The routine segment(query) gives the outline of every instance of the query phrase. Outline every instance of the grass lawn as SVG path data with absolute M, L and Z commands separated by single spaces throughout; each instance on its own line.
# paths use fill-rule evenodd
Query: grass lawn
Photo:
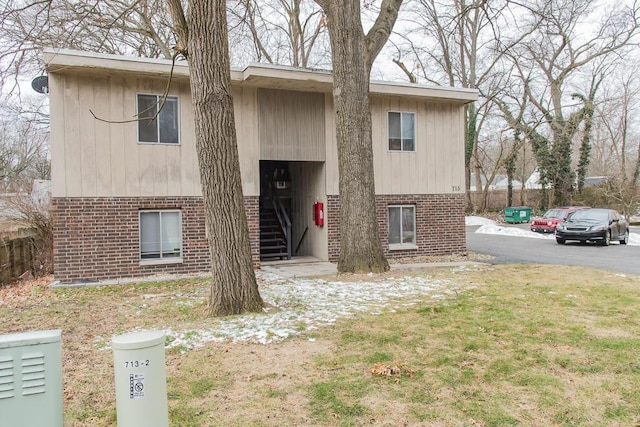
M 343 319 L 332 325 L 269 345 L 245 343 L 213 342 L 188 351 L 180 345 L 166 350 L 170 425 L 179 426 L 391 425 L 458 426 L 640 426 L 640 277 L 575 267 L 503 265 L 460 269 L 443 268 L 411 271 L 410 276 L 452 280 L 458 293 L 443 299 L 426 298 L 421 303 L 376 315 L 365 313 Z M 0 333 L 57 328 L 63 329 L 63 351 L 65 423 L 69 426 L 111 426 L 116 424 L 112 350 L 104 347 L 110 337 L 136 328 L 184 330 L 216 327 L 218 320 L 204 318 L 207 290 L 203 279 L 148 284 L 54 289 L 41 286 L 0 290 Z M 365 280 L 382 281 L 405 272 L 369 277 Z M 339 280 L 362 280 L 361 276 L 340 276 Z

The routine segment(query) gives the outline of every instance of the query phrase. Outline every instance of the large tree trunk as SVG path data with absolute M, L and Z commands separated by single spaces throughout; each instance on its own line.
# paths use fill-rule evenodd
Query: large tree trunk
M 373 164 L 372 137 L 369 85 L 372 60 L 367 41 L 362 29 L 359 0 L 339 0 L 321 4 L 326 12 L 332 49 L 334 88 L 334 101 L 339 168 L 340 214 L 340 253 L 338 265 L 338 272 L 382 272 L 389 270 L 389 265 L 385 257 L 380 243 L 375 202 L 375 188 Z
M 225 0 L 194 0 L 189 3 L 186 36 L 187 55 L 190 67 L 190 84 L 193 103 L 196 144 L 204 199 L 205 219 L 211 256 L 212 283 L 209 304 L 209 314 L 218 316 L 242 313 L 246 311 L 261 311 L 263 304 L 258 289 L 252 263 L 249 235 L 242 190 L 231 87 Z

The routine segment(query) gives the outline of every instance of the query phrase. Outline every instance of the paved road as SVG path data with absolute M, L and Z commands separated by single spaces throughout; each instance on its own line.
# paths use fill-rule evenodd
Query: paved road
M 576 242 L 568 242 L 564 245 L 558 245 L 554 239 L 541 239 L 474 233 L 480 227 L 474 226 L 466 227 L 467 247 L 469 251 L 495 256 L 497 258 L 491 263 L 537 263 L 582 266 L 593 267 L 623 273 L 630 273 L 640 275 L 640 246 L 621 245 L 616 242 L 607 247 L 592 244 L 582 245 Z M 636 227 L 631 231 L 638 233 L 640 230 Z M 523 228 L 525 226 L 521 225 L 517 227 Z

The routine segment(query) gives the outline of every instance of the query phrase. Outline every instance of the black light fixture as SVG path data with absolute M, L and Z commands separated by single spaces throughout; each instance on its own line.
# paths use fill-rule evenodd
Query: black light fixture
M 48 78 L 47 76 L 43 75 L 34 78 L 31 83 L 33 90 L 41 94 L 49 94 Z

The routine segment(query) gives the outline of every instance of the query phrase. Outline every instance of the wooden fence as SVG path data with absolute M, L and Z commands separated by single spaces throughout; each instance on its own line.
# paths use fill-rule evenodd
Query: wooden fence
M 11 235 L 0 235 L 0 284 L 9 283 L 21 276 L 24 273 L 32 270 L 34 252 L 32 235 L 28 230 L 17 233 L 11 233 Z

